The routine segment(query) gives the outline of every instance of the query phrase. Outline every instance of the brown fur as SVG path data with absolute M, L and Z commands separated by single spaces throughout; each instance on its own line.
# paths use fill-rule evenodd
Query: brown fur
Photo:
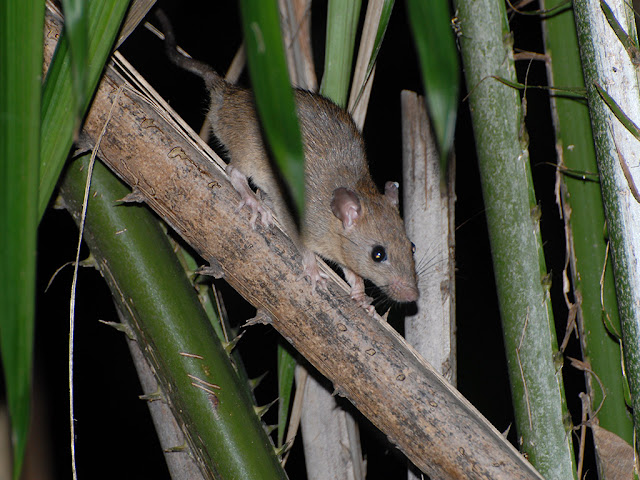
M 306 208 L 302 218 L 300 234 L 288 208 L 265 147 L 251 92 L 228 83 L 206 64 L 182 56 L 175 50 L 175 42 L 167 21 L 160 18 L 167 38 L 167 51 L 174 63 L 202 77 L 212 98 L 208 115 L 214 133 L 227 150 L 232 165 L 246 176 L 268 196 L 276 215 L 302 252 L 307 249 L 348 269 L 360 276 L 371 280 L 393 299 L 401 302 L 417 300 L 418 294 L 412 246 L 406 235 L 394 198 L 380 193 L 371 179 L 363 139 L 352 119 L 346 112 L 330 101 L 316 94 L 300 90 L 295 91 L 298 116 L 305 152 Z M 346 228 L 331 210 L 334 192 L 341 187 L 353 192 L 359 201 L 360 214 L 353 226 Z M 378 245 L 386 248 L 387 260 L 375 263 L 371 255 L 372 249 Z

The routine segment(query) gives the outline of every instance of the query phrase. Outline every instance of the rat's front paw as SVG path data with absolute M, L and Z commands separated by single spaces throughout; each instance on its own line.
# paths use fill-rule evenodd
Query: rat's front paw
M 364 290 L 357 290 L 357 291 L 352 288 L 351 294 L 351 298 L 371 316 L 375 313 L 375 307 L 371 304 L 373 299 L 365 294 Z
M 254 230 L 256 222 L 259 214 L 264 226 L 270 226 L 273 222 L 273 215 L 270 209 L 259 200 L 249 186 L 247 177 L 236 168 L 231 165 L 227 165 L 226 171 L 230 179 L 231 184 L 240 196 L 241 200 L 236 211 L 240 211 L 245 206 L 249 208 L 251 212 L 250 224 Z
M 317 284 L 324 285 L 328 276 L 323 272 L 321 272 L 318 266 L 315 255 L 313 252 L 307 250 L 307 251 L 302 252 L 303 256 L 303 273 L 302 277 L 308 278 L 311 282 L 312 292 L 315 292 L 316 286 Z
M 345 277 L 351 288 L 351 298 L 371 316 L 375 313 L 375 309 L 373 305 L 371 305 L 373 299 L 365 294 L 364 287 L 364 282 L 362 278 L 346 267 L 343 266 L 343 270 Z

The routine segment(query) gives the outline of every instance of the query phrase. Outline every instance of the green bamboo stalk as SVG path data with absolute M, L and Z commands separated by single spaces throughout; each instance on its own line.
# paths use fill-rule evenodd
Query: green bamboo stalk
M 167 397 L 176 417 L 184 424 L 192 454 L 198 458 L 200 469 L 210 478 L 231 479 L 243 478 L 260 479 L 286 479 L 285 475 L 259 419 L 254 413 L 251 396 L 244 382 L 240 380 L 215 333 L 162 228 L 150 211 L 142 206 L 119 205 L 117 200 L 129 193 L 129 189 L 100 163 L 95 163 L 88 212 L 85 227 L 85 240 L 111 290 L 119 310 L 132 320 L 130 326 L 158 375 L 163 394 Z M 78 222 L 81 210 L 88 162 L 86 156 L 71 164 L 61 186 L 61 195 L 66 207 Z
M 0 0 L 0 243 L 0 350 L 4 372 L 7 400 L 11 423 L 11 444 L 13 451 L 13 479 L 20 478 L 29 425 L 31 376 L 35 309 L 35 296 L 38 184 L 40 128 L 41 78 L 43 55 L 42 37 L 44 14 L 44 1 L 30 1 Z
M 571 438 L 561 373 L 554 360 L 557 350 L 556 334 L 546 283 L 547 277 L 540 236 L 537 211 L 518 91 L 491 77 L 496 76 L 515 82 L 511 36 L 503 2 L 491 0 L 473 1 L 457 0 L 456 4 L 462 31 L 459 38 L 467 83 L 470 93 L 469 98 L 491 245 L 516 422 L 519 445 L 530 461 L 545 478 L 565 480 L 576 476 Z
M 640 205 L 632 195 L 633 187 L 640 184 L 640 179 L 636 173 L 628 169 L 628 164 L 637 164 L 637 143 L 604 102 L 598 90 L 597 85 L 602 87 L 636 124 L 640 123 L 640 102 L 638 96 L 637 68 L 632 62 L 619 39 L 605 17 L 599 0 L 578 0 L 573 3 L 581 56 L 588 99 L 609 238 L 621 326 L 626 375 L 631 395 L 631 401 L 636 439 L 640 431 L 640 309 L 637 302 L 640 297 L 640 270 L 637 263 L 640 256 Z M 624 1 L 612 1 L 607 3 L 620 24 L 637 45 L 633 9 Z
M 558 165 L 561 184 L 562 212 L 565 223 L 576 313 L 580 331 L 584 359 L 589 365 L 592 372 L 585 372 L 591 408 L 598 413 L 592 420 L 601 427 L 621 437 L 629 444 L 633 444 L 633 424 L 625 406 L 624 383 L 620 360 L 620 347 L 614 336 L 620 337 L 620 328 L 611 261 L 605 262 L 606 255 L 605 220 L 600 185 L 596 178 L 597 166 L 588 108 L 583 102 L 552 94 L 551 98 L 556 136 L 556 150 L 559 156 Z M 585 87 L 577 40 L 575 21 L 571 9 L 562 13 L 546 18 L 543 22 L 548 63 L 548 76 L 551 86 Z M 563 4 L 562 0 L 547 0 L 542 7 L 550 10 Z M 602 306 L 600 279 L 606 262 L 606 273 L 602 287 Z M 599 450 L 598 438 L 594 438 L 597 452 Z

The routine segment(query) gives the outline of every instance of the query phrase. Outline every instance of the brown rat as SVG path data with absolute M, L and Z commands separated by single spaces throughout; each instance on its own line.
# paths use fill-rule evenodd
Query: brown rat
M 242 198 L 240 206 L 248 206 L 252 212 L 252 226 L 259 215 L 266 226 L 271 222 L 270 210 L 255 195 L 248 185 L 248 178 L 264 193 L 284 228 L 303 254 L 305 270 L 313 285 L 323 279 L 317 267 L 313 252 L 341 266 L 352 289 L 351 296 L 365 308 L 369 303 L 364 291 L 363 276 L 377 285 L 392 299 L 399 302 L 417 301 L 418 293 L 412 244 L 408 239 L 398 209 L 398 183 L 387 182 L 384 194 L 380 194 L 370 176 L 363 139 L 349 114 L 326 98 L 300 89 L 294 90 L 305 155 L 305 211 L 302 216 L 300 234 L 288 208 L 265 147 L 251 92 L 227 82 L 208 65 L 184 56 L 177 51 L 174 35 L 164 13 L 157 11 L 165 36 L 166 52 L 175 64 L 203 78 L 210 95 L 210 108 L 208 116 L 213 132 L 226 149 L 230 158 L 227 172 L 234 187 Z

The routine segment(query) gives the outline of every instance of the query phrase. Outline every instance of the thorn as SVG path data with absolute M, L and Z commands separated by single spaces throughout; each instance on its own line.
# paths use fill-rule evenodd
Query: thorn
M 256 313 L 255 317 L 252 318 L 246 321 L 244 325 L 245 327 L 250 326 L 257 324 L 269 325 L 273 323 L 273 317 L 270 313 L 263 309 L 258 309 Z
M 98 320 L 102 323 L 113 328 L 118 331 L 123 333 L 127 336 L 129 340 L 133 341 L 137 341 L 132 328 L 125 324 L 117 322 L 111 322 L 102 320 Z
M 279 401 L 277 397 L 276 399 L 268 404 L 261 406 L 255 406 L 253 407 L 255 412 L 258 416 L 260 418 L 275 404 Z
M 131 203 L 145 203 L 146 199 L 145 197 L 138 188 L 134 187 L 131 193 L 127 194 L 126 196 L 121 199 L 116 201 L 116 204 Z
M 152 393 L 151 394 L 147 394 L 139 395 L 138 399 L 150 402 L 159 400 L 164 401 L 164 396 L 161 391 L 159 389 Z
M 269 371 L 265 371 L 263 374 L 253 379 L 249 379 L 249 385 L 251 389 L 251 390 L 255 390 L 257 387 L 267 375 Z
M 79 266 L 84 267 L 92 267 L 96 269 L 98 269 L 98 265 L 96 260 L 92 253 L 88 253 L 90 254 L 83 260 L 79 262 Z
M 52 205 L 52 208 L 56 210 L 62 210 L 66 209 L 66 204 L 62 196 L 58 195 L 55 199 Z
M 217 279 L 223 278 L 224 274 L 224 269 L 215 258 L 211 258 L 208 260 L 209 266 L 202 266 L 195 271 L 194 273 L 213 277 Z
M 343 389 L 341 387 L 335 386 L 334 385 L 334 389 L 331 395 L 335 397 L 335 396 L 339 396 L 345 398 L 347 398 L 347 396 Z
M 180 453 L 188 450 L 188 446 L 187 446 L 186 442 L 182 445 L 178 446 L 170 447 L 164 450 L 164 452 L 169 453 Z
M 271 433 L 277 429 L 278 425 L 268 425 L 264 424 L 263 426 L 265 431 L 266 431 L 267 435 L 271 435 Z
M 247 330 L 245 330 L 235 337 L 235 338 L 228 342 L 223 342 L 223 347 L 227 354 L 231 354 L 231 353 L 235 347 L 246 331 Z
M 290 450 L 293 444 L 294 439 L 292 439 L 287 442 L 285 442 L 282 446 L 274 448 L 275 453 L 278 458 L 280 458 Z

